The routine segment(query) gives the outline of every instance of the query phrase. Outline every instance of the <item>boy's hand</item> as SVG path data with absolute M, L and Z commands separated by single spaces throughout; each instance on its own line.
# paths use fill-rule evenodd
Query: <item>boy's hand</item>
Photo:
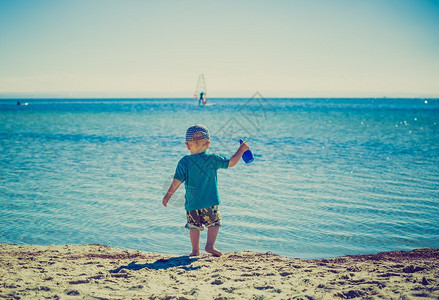
M 163 204 L 166 208 L 167 206 L 168 201 L 169 203 L 169 197 L 165 196 L 162 201 Z
M 235 154 L 230 158 L 228 167 L 230 168 L 235 166 L 241 158 L 245 151 L 246 151 L 250 148 L 247 142 L 243 141 Z
M 250 148 L 247 142 L 243 141 L 241 145 L 240 146 L 239 151 L 245 152 L 246 151 Z

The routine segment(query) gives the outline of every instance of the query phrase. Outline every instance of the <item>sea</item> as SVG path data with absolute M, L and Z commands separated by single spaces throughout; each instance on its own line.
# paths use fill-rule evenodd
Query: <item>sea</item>
M 189 154 L 185 144 L 186 129 L 195 124 L 203 124 L 209 128 L 212 140 L 208 151 L 229 157 L 238 149 L 241 138 L 248 142 L 256 159 L 248 165 L 241 160 L 234 168 L 218 170 L 218 186 L 221 202 L 222 224 L 215 247 L 224 252 L 239 251 L 272 252 L 283 256 L 310 259 L 430 247 L 439 249 L 439 99 L 403 99 L 383 98 L 361 99 L 280 99 L 266 98 L 257 92 L 247 98 L 213 98 L 203 107 L 194 99 L 27 99 L 28 105 L 17 105 L 17 99 L 0 99 L 0 243 L 47 245 L 84 244 L 102 244 L 122 248 L 167 254 L 184 255 L 191 251 L 184 207 L 184 185 L 176 192 L 167 207 L 162 206 L 162 199 L 168 188 L 180 158 Z M 201 250 L 206 240 L 206 229 L 201 235 Z

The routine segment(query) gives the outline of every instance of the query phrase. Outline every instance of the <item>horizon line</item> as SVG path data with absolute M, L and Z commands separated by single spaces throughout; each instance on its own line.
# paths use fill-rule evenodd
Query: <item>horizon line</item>
M 26 97 L 25 99 L 21 99 L 25 97 L 4 97 L 0 94 L 0 100 L 44 100 L 78 100 L 82 99 L 93 100 L 97 99 L 120 100 L 128 99 L 133 100 L 141 100 L 164 99 L 177 99 L 186 100 L 195 99 L 192 97 L 168 97 L 162 96 L 154 97 L 148 96 L 150 97 L 126 96 L 127 97 L 115 96 L 104 96 L 100 97 L 96 96 L 72 97 L 50 96 L 44 96 Z M 367 96 L 356 96 L 352 97 L 348 96 L 306 96 L 302 97 L 298 96 L 292 97 L 266 97 L 263 96 L 258 98 L 271 99 L 418 99 L 439 100 L 439 96 L 383 96 L 379 97 Z M 247 97 L 243 97 L 212 97 L 207 99 L 247 99 L 256 98 L 255 96 Z

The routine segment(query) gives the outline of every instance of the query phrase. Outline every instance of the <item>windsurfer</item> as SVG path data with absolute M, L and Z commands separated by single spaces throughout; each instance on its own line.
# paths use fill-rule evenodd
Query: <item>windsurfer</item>
M 204 97 L 203 99 L 204 95 L 204 92 L 202 92 L 200 93 L 199 104 L 203 103 L 204 105 Z

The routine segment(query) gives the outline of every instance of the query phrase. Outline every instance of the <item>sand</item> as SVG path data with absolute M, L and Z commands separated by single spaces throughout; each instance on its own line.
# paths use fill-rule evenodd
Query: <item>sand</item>
M 422 249 L 405 252 L 398 251 L 367 255 L 338 257 L 331 259 L 309 260 L 288 258 L 269 253 L 256 253 L 250 252 L 226 253 L 219 258 L 208 255 L 202 255 L 198 257 L 167 255 L 120 249 L 101 245 L 40 246 L 0 244 L 0 298 L 13 299 L 335 299 L 339 298 L 352 299 L 403 299 L 430 298 L 439 299 L 439 249 Z

